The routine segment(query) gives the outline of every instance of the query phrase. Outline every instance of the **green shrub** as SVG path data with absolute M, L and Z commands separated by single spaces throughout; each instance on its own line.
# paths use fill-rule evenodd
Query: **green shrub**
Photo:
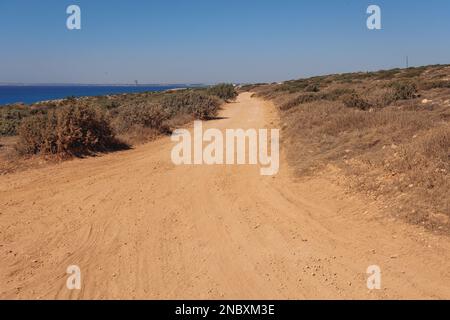
M 373 73 L 365 72 L 361 72 L 357 73 L 347 73 L 331 75 L 331 80 L 336 81 L 343 83 L 349 83 L 356 82 L 360 80 L 365 80 L 370 78 L 374 76 L 374 74 Z
M 240 91 L 249 92 L 253 90 L 262 86 L 264 86 L 268 84 L 266 83 L 256 83 L 254 84 L 249 84 L 243 85 L 240 87 Z
M 219 110 L 221 102 L 218 98 L 200 92 L 190 91 L 173 93 L 164 97 L 161 100 L 162 107 L 168 111 L 171 117 L 172 117 L 178 114 L 190 114 L 198 119 L 205 120 L 215 117 Z
M 154 104 L 129 105 L 121 108 L 118 115 L 117 120 L 117 128 L 119 132 L 124 132 L 130 130 L 134 127 L 138 126 L 146 128 L 150 128 L 155 129 L 161 132 L 167 132 L 168 128 L 165 127 L 164 122 L 169 119 L 170 115 L 168 111 L 161 107 L 161 105 L 153 103 Z
M 0 107 L 0 135 L 8 136 L 12 136 L 17 134 L 17 130 L 22 120 L 30 115 L 30 110 L 25 107 L 13 107 L 8 106 L 4 107 Z
M 281 110 L 285 111 L 302 104 L 309 103 L 316 101 L 323 100 L 335 101 L 339 99 L 344 96 L 350 96 L 356 93 L 353 89 L 339 88 L 326 93 L 313 93 L 303 94 L 296 97 L 288 101 L 280 106 Z M 361 105 L 361 103 L 358 104 Z
M 394 91 L 393 92 L 393 97 L 392 97 L 395 101 L 400 100 L 406 100 L 415 98 L 418 91 L 417 86 L 414 82 L 394 82 L 391 86 Z
M 401 72 L 400 69 L 393 69 L 389 70 L 381 70 L 377 72 L 374 73 L 375 79 L 378 80 L 389 80 L 394 78 L 398 75 L 397 74 Z
M 354 89 L 344 88 L 338 88 L 324 94 L 323 95 L 323 99 L 333 101 L 335 101 L 339 99 L 344 96 L 351 95 L 355 93 L 355 91 Z
M 99 108 L 95 108 L 84 105 L 78 105 L 76 106 L 67 106 L 54 110 L 50 110 L 46 115 L 42 114 L 29 117 L 24 120 L 18 131 L 19 135 L 19 141 L 17 147 L 18 151 L 23 154 L 57 154 L 63 156 L 71 155 L 75 156 L 79 156 L 98 151 L 104 151 L 118 145 L 105 114 Z
M 300 79 L 300 80 L 287 81 L 280 85 L 276 87 L 275 91 L 280 92 L 288 91 L 290 93 L 294 93 L 305 90 L 305 88 L 309 86 L 309 81 L 304 79 Z
M 307 92 L 319 92 L 320 90 L 320 86 L 318 84 L 314 83 L 310 84 L 305 88 L 306 93 Z
M 354 94 L 347 95 L 343 97 L 343 102 L 346 107 L 359 109 L 362 110 L 367 110 L 371 108 L 371 104 L 366 100 L 361 97 L 356 93 L 352 93 Z
M 214 96 L 226 101 L 234 99 L 237 97 L 237 93 L 234 86 L 232 84 L 228 84 L 222 83 L 224 84 L 219 84 L 208 88 L 207 93 Z
M 115 109 L 119 107 L 120 107 L 120 103 L 119 103 L 116 101 L 111 101 L 107 103 L 103 106 L 108 110 L 110 110 Z
M 299 105 L 316 101 L 321 100 L 323 96 L 322 95 L 314 94 L 310 93 L 312 94 L 303 94 L 295 98 L 288 101 L 280 106 L 280 109 L 284 111 L 288 110 Z
M 420 89 L 425 90 L 437 89 L 450 88 L 450 81 L 446 80 L 441 80 L 439 81 L 428 81 L 420 84 Z
M 422 67 L 417 67 L 419 68 L 409 68 L 404 70 L 399 76 L 399 78 L 417 78 L 421 76 L 424 72 L 426 69 Z

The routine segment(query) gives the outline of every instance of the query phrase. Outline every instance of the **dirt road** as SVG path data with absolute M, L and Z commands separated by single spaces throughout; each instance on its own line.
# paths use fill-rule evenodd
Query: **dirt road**
M 94 158 L 80 159 L 0 177 L 0 299 L 38 298 L 43 299 L 139 298 L 146 299 L 256 299 L 450 298 L 450 242 L 448 238 L 430 234 L 416 227 L 391 219 L 364 198 L 348 194 L 321 176 L 304 182 L 295 180 L 286 162 L 281 158 L 280 173 L 275 177 L 262 177 L 257 166 L 173 166 L 170 156 L 173 142 L 166 138 L 130 150 Z M 236 103 L 227 104 L 222 113 L 223 119 L 208 122 L 203 126 L 218 128 L 272 128 L 278 126 L 275 109 L 271 104 L 242 93 Z M 82 289 L 69 291 L 66 287 L 68 265 L 79 265 L 82 275 Z M 370 291 L 367 287 L 367 267 L 378 264 L 382 272 L 382 289 Z

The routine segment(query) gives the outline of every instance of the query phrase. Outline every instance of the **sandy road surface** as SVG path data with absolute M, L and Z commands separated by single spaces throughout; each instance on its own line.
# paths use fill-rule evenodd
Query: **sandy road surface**
M 93 158 L 71 161 L 41 169 L 11 174 L 0 178 L 0 298 L 82 299 L 101 298 L 186 299 L 209 298 L 219 299 L 402 298 L 450 298 L 450 242 L 448 238 L 432 235 L 398 221 L 392 221 L 362 198 L 347 194 L 323 178 L 303 182 L 294 180 L 287 164 L 282 160 L 280 173 L 275 178 L 260 176 L 258 166 L 174 166 L 169 158 L 173 144 L 168 137 L 132 150 Z M 204 127 L 227 128 L 268 128 L 277 126 L 274 106 L 243 93 L 236 102 L 226 106 L 222 114 L 224 119 L 208 122 Z M 66 267 L 77 264 L 82 270 L 82 291 L 69 291 L 66 287 Z M 371 265 L 380 265 L 382 272 L 382 290 L 369 291 L 366 286 L 366 268 Z

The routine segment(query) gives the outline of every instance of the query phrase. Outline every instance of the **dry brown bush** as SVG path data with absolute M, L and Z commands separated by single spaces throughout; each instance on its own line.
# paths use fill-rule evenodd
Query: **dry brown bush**
M 19 129 L 19 140 L 17 146 L 17 150 L 22 154 L 56 154 L 62 156 L 80 156 L 99 151 L 104 151 L 118 146 L 108 119 L 105 114 L 101 109 L 95 108 L 83 104 L 81 105 L 63 107 L 55 110 L 50 110 L 47 114 L 28 117 L 22 123 Z

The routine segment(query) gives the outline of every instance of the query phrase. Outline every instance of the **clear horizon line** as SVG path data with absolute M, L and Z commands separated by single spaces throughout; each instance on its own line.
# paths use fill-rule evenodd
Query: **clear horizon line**
M 73 83 L 69 83 L 61 82 L 63 83 L 55 82 L 42 83 L 28 82 L 0 82 L 0 86 L 19 86 L 23 85 L 36 86 L 44 86 L 48 85 L 59 86 L 71 86 L 75 85 L 84 86 L 131 86 L 135 87 L 146 86 L 179 86 L 177 85 L 186 86 L 194 86 L 209 85 L 209 83 L 144 83 L 140 84 L 128 83 L 79 83 L 75 82 Z

